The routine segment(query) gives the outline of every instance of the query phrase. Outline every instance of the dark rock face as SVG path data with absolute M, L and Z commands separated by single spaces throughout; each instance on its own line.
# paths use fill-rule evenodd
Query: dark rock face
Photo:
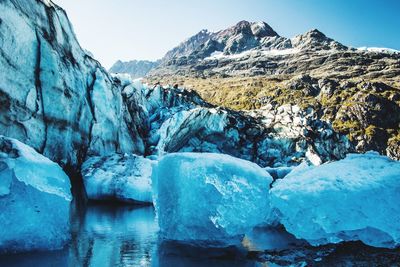
M 321 90 L 321 94 L 325 96 L 330 97 L 335 93 L 339 86 L 339 84 L 337 81 L 329 79 L 320 79 L 318 82 L 318 86 L 319 86 Z
M 125 73 L 130 74 L 133 79 L 144 77 L 146 75 L 153 69 L 159 65 L 159 61 L 136 60 L 135 60 L 127 62 L 117 61 L 109 70 L 110 73 Z
M 175 48 L 168 52 L 163 59 L 163 61 L 165 61 L 170 60 L 175 58 L 189 56 L 192 52 L 196 50 L 207 42 L 213 34 L 207 30 L 203 30 L 198 33 L 179 45 Z
M 388 154 L 391 158 L 396 158 L 396 144 L 392 142 L 391 146 L 388 143 L 390 129 L 396 130 L 399 129 L 400 121 L 400 107 L 396 103 L 385 98 L 373 92 L 368 88 L 364 87 L 367 91 L 362 91 L 354 95 L 350 100 L 346 101 L 338 111 L 337 119 L 346 122 L 356 122 L 362 130 L 363 134 L 359 135 L 355 141 L 357 150 L 362 151 L 375 150 L 383 154 Z
M 310 75 L 303 75 L 293 80 L 290 84 L 290 89 L 295 90 L 303 90 L 304 94 L 307 96 L 316 96 L 319 94 L 320 90 L 318 82 L 318 80 L 309 76 Z
M 321 32 L 316 29 L 314 29 L 304 34 L 294 37 L 292 42 L 294 47 L 296 47 L 300 49 L 313 50 L 347 50 L 349 49 L 345 46 L 337 42 L 330 38 L 329 38 Z
M 363 127 L 367 127 L 370 125 L 374 125 L 381 128 L 397 128 L 400 122 L 400 107 L 393 102 L 386 99 L 380 96 L 370 93 L 366 93 L 360 92 L 353 97 L 354 104 L 347 108 L 345 106 L 342 113 L 350 119 L 359 121 Z
M 393 140 L 389 140 L 388 146 L 386 152 L 387 150 L 387 155 L 393 159 L 398 160 L 400 160 L 400 140 L 398 139 L 391 139 Z
M 150 89 L 143 88 L 149 126 L 146 141 L 146 155 L 161 155 L 174 152 L 204 152 L 223 153 L 255 162 L 262 166 L 271 166 L 296 165 L 305 160 L 318 164 L 328 161 L 343 158 L 352 148 L 347 138 L 334 132 L 328 124 L 316 119 L 313 110 L 305 112 L 295 106 L 284 106 L 275 108 L 270 105 L 261 110 L 250 112 L 238 112 L 213 106 L 205 102 L 193 91 L 156 86 Z M 129 90 L 132 85 L 126 87 L 125 92 L 138 92 L 138 88 Z M 129 97 L 129 99 L 140 99 L 140 97 Z

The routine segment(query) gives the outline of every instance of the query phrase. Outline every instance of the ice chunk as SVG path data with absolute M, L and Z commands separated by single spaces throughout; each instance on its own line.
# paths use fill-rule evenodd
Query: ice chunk
M 318 245 L 330 243 L 337 243 L 343 241 L 360 240 L 366 244 L 379 247 L 394 247 L 400 245 L 400 208 L 398 204 L 400 200 L 400 162 L 393 161 L 386 157 L 371 152 L 364 154 L 350 154 L 343 160 L 322 165 L 318 167 L 304 167 L 294 171 L 282 180 L 278 180 L 271 191 L 271 204 L 279 211 L 282 223 L 288 231 L 297 237 L 305 239 L 313 245 Z
M 268 194 L 272 177 L 264 170 L 254 163 L 221 154 L 201 153 L 178 153 L 166 155 L 162 158 L 153 172 L 153 188 L 161 235 L 165 239 L 198 245 L 217 246 L 225 246 L 237 244 L 246 233 L 256 226 L 267 221 L 270 209 Z
M 82 174 L 85 187 L 88 198 L 94 200 L 114 200 L 133 203 L 152 203 L 151 177 L 152 169 L 152 161 L 141 156 L 131 155 L 114 154 L 110 156 L 89 158 L 82 166 Z
M 69 178 L 57 164 L 37 153 L 34 149 L 23 144 L 16 140 L 0 136 L 0 223 L 1 227 L 0 234 L 0 251 L 13 252 L 35 250 L 49 250 L 62 248 L 69 238 L 69 215 L 71 196 Z

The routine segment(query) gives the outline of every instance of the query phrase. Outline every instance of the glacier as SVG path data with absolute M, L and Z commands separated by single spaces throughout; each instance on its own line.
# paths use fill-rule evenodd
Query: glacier
M 85 189 L 88 199 L 95 200 L 110 200 L 140 204 L 152 204 L 152 190 L 151 185 L 152 161 L 141 156 L 125 154 L 112 154 L 112 155 L 101 157 L 90 157 L 82 166 L 82 175 Z
M 154 197 L 160 231 L 160 236 L 164 239 L 201 246 L 216 247 L 240 244 L 244 234 L 252 230 L 252 228 L 269 220 L 270 212 L 270 206 L 268 194 L 272 178 L 265 170 L 253 163 L 222 154 L 202 153 L 172 153 L 161 158 L 153 171 L 153 187 Z
M 145 148 L 142 137 L 137 127 L 131 125 L 141 125 L 142 122 L 135 113 L 130 113 L 119 86 L 99 63 L 84 51 L 79 44 L 64 10 L 49 1 L 37 1 L 30 3 L 23 1 L 6 0 L 0 2 L 0 70 L 0 134 L 18 139 L 57 163 L 78 169 L 87 155 L 103 155 L 114 152 L 143 154 Z
M 393 248 L 400 245 L 400 208 L 398 204 L 400 199 L 400 163 L 374 152 L 363 154 L 349 154 L 345 159 L 335 162 L 324 164 L 318 167 L 309 166 L 309 167 L 302 166 L 290 173 L 283 179 L 276 182 L 270 192 L 271 204 L 278 212 L 281 222 L 285 227 L 287 231 L 293 234 L 298 238 L 307 240 L 311 244 L 315 246 L 331 243 L 359 240 L 368 245 L 379 247 Z
M 18 139 L 33 148 L 12 139 L 0 137 L 0 223 L 7 231 L 0 231 L 0 251 L 23 251 L 61 248 L 69 238 L 69 208 L 71 197 L 69 179 L 58 165 L 36 152 L 44 155 L 72 172 L 81 170 L 88 199 L 119 201 L 134 203 L 152 203 L 154 198 L 162 235 L 165 239 L 204 245 L 222 246 L 236 244 L 256 226 L 281 221 L 288 231 L 314 245 L 354 240 L 360 240 L 372 246 L 394 247 L 399 245 L 399 209 L 392 203 L 398 203 L 399 195 L 399 168 L 397 163 L 371 153 L 364 155 L 350 155 L 345 160 L 314 167 L 304 165 L 294 168 L 298 163 L 309 161 L 316 165 L 343 158 L 353 148 L 346 137 L 334 131 L 330 124 L 320 120 L 317 110 L 291 105 L 279 106 L 268 104 L 257 110 L 238 112 L 214 106 L 204 101 L 196 92 L 180 88 L 165 88 L 157 84 L 151 87 L 122 74 L 111 75 L 79 45 L 65 11 L 47 0 L 40 0 L 30 5 L 18 0 L 5 0 L 0 2 L 0 134 Z M 176 152 L 210 152 L 230 155 L 184 153 L 163 155 Z M 262 56 L 277 54 L 275 50 L 261 51 Z M 310 39 L 297 38 L 299 45 Z M 269 191 L 273 179 L 279 179 Z M 284 49 L 283 54 L 297 51 Z M 267 168 L 262 169 L 246 159 Z M 147 158 L 162 159 L 157 163 Z
M 0 223 L 1 227 L 0 234 L 0 252 L 17 252 L 35 250 L 49 250 L 62 248 L 70 238 L 69 233 L 70 227 L 69 222 L 70 202 L 72 198 L 70 190 L 70 182 L 68 177 L 58 165 L 38 153 L 32 148 L 16 140 L 0 136 Z

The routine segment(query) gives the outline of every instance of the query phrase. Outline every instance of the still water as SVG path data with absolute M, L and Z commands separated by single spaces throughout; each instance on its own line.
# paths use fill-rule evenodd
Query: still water
M 204 266 L 208 267 L 221 266 L 268 266 L 272 267 L 277 266 L 400 266 L 400 250 L 393 250 L 377 249 L 354 243 L 314 248 L 308 246 L 282 230 L 257 229 L 244 244 L 247 250 L 227 249 L 220 251 L 201 249 L 174 244 L 161 242 L 158 237 L 158 228 L 153 207 L 136 207 L 97 205 L 90 204 L 73 211 L 71 215 L 71 242 L 64 250 L 53 252 L 40 252 L 0 256 L 0 267 L 44 267 L 48 266 L 65 267 L 99 267 L 158 266 L 164 267 L 197 266 Z
M 154 207 L 136 207 L 97 205 L 92 204 L 79 211 L 74 211 L 71 217 L 71 231 L 72 239 L 69 245 L 62 251 L 50 252 L 40 252 L 0 256 L 0 267 L 32 267 L 53 266 L 57 267 L 70 266 L 94 267 L 111 266 L 121 267 L 136 266 L 261 266 L 255 261 L 238 259 L 234 256 L 228 259 L 225 252 L 214 257 L 201 257 L 204 252 L 191 248 L 180 248 L 174 245 L 162 243 L 158 239 L 158 226 L 155 220 Z

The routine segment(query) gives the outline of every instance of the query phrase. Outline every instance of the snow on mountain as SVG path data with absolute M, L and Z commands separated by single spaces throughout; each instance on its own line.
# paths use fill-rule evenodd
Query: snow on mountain
M 394 54 L 395 53 L 400 53 L 400 51 L 398 50 L 388 48 L 374 47 L 361 47 L 357 48 L 358 51 L 367 52 L 384 53 Z
M 317 29 L 313 29 L 303 34 L 298 35 L 292 38 L 287 38 L 279 35 L 266 22 L 254 22 L 242 21 L 231 27 L 214 33 L 205 31 L 188 39 L 172 50 L 162 59 L 160 65 L 148 73 L 148 78 L 154 80 L 171 79 L 171 77 L 189 77 L 193 78 L 202 77 L 254 77 L 280 75 L 291 75 L 308 74 L 314 72 L 323 77 L 331 76 L 349 79 L 354 77 L 369 76 L 373 69 L 381 77 L 392 77 L 399 74 L 398 57 L 392 58 L 395 51 L 384 49 L 362 49 L 367 53 L 360 53 L 361 50 L 352 49 L 328 37 Z M 388 65 L 391 67 L 380 69 L 381 65 Z
M 149 71 L 158 66 L 160 62 L 158 61 L 136 60 L 135 60 L 127 62 L 117 61 L 109 70 L 110 73 L 126 73 L 130 75 L 133 79 L 138 78 L 140 78 L 146 76 Z
M 233 59 L 239 59 L 247 57 L 256 57 L 262 55 L 269 57 L 267 56 L 281 56 L 294 54 L 300 52 L 300 50 L 296 48 L 291 48 L 287 49 L 284 49 L 280 50 L 276 49 L 268 50 L 251 50 L 242 52 L 238 54 L 228 55 L 224 55 L 224 53 L 220 51 L 213 52 L 209 57 L 204 58 L 204 60 L 215 60 L 228 59 L 226 60 Z

